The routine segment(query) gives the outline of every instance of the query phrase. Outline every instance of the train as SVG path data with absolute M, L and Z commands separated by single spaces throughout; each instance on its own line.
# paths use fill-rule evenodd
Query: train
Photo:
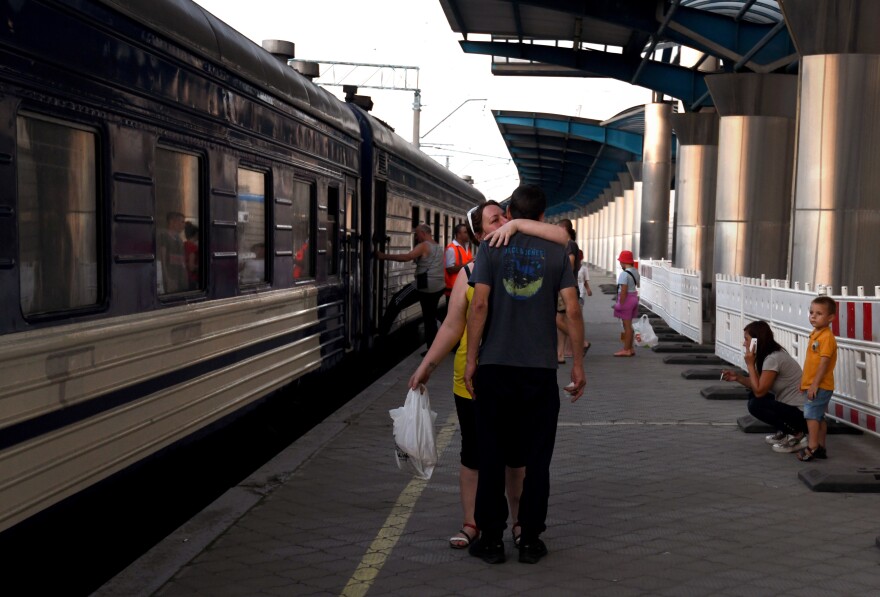
M 486 200 L 476 188 L 412 146 L 360 106 L 340 100 L 190 0 L 3 0 L 0 34 L 0 456 L 0 531 L 5 530 L 116 474 L 237 417 L 276 390 L 320 372 L 342 371 L 375 345 L 380 314 L 397 289 L 412 280 L 413 264 L 381 262 L 373 258 L 374 249 L 408 251 L 414 225 L 429 223 L 438 242 L 446 244 L 469 208 Z M 419 319 L 416 305 L 400 315 L 396 327 Z

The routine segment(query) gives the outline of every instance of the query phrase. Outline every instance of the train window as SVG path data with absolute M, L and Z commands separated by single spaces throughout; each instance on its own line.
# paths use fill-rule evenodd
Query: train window
M 346 190 L 346 199 L 345 216 L 346 222 L 345 226 L 346 232 L 352 232 L 359 227 L 355 210 L 356 208 L 356 204 L 354 200 L 354 194 L 352 190 Z
M 326 227 L 327 241 L 327 252 L 328 264 L 327 271 L 328 275 L 337 275 L 339 272 L 338 255 L 339 235 L 339 220 L 340 212 L 339 187 L 328 187 L 327 210 L 327 223 Z
M 313 219 L 313 208 L 314 184 L 301 181 L 294 181 L 293 206 L 292 204 L 293 222 L 294 280 L 312 277 L 314 273 L 312 250 L 310 241 Z
M 265 208 L 266 173 L 241 168 L 237 170 L 238 185 L 238 210 L 237 237 L 239 285 L 252 285 L 266 282 L 266 230 L 267 226 Z
M 439 212 L 434 212 L 434 223 L 433 228 L 434 238 L 435 242 L 440 242 L 440 216 Z
M 200 204 L 200 161 L 197 156 L 159 147 L 156 152 L 155 181 L 156 211 L 158 228 L 156 241 L 157 253 L 157 286 L 159 296 L 174 294 L 204 288 L 204 273 L 201 266 L 200 251 L 202 237 L 199 224 Z
M 99 299 L 98 269 L 97 170 L 97 138 L 94 132 L 34 117 L 19 115 L 17 119 L 17 180 L 19 196 L 18 215 L 20 246 L 20 303 L 24 316 L 75 309 L 98 304 Z

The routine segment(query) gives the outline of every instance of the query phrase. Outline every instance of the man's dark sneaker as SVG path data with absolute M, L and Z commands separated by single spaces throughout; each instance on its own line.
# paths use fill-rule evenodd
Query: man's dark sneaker
M 535 539 L 527 543 L 522 541 L 519 546 L 519 562 L 533 564 L 538 562 L 543 557 L 547 555 L 548 551 L 543 541 L 539 539 Z
M 490 564 L 499 564 L 506 561 L 503 542 L 500 539 L 487 541 L 485 537 L 481 537 L 469 546 L 468 551 L 471 556 L 478 557 Z

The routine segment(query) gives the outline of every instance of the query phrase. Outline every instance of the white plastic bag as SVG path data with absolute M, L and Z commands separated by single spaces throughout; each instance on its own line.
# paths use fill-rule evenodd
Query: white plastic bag
M 648 315 L 642 315 L 642 317 L 633 323 L 634 335 L 634 343 L 636 346 L 649 348 L 657 345 L 659 341 L 648 319 Z
M 390 410 L 389 413 L 393 421 L 393 433 L 396 446 L 395 456 L 398 467 L 402 470 L 409 470 L 418 477 L 426 480 L 430 478 L 438 459 L 435 442 L 434 422 L 437 414 L 431 410 L 428 392 L 424 385 L 420 385 L 418 390 L 409 389 L 404 406 Z

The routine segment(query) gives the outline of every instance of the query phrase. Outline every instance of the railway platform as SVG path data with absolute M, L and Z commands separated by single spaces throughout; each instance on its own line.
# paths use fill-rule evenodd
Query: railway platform
M 700 391 L 719 382 L 684 378 L 681 373 L 695 366 L 664 363 L 664 354 L 641 348 L 635 358 L 613 358 L 619 346 L 619 323 L 612 318 L 611 298 L 598 290 L 612 279 L 594 272 L 594 295 L 586 300 L 587 338 L 593 343 L 585 361 L 587 391 L 576 404 L 563 400 L 551 476 L 551 498 L 545 540 L 550 554 L 536 565 L 519 564 L 507 531 L 508 562 L 494 566 L 449 547 L 447 540 L 461 525 L 458 485 L 458 434 L 451 390 L 451 355 L 437 369 L 428 385 L 437 420 L 440 461 L 430 481 L 416 480 L 395 467 L 389 410 L 403 404 L 408 379 L 420 360 L 418 351 L 255 473 L 227 493 L 96 592 L 97 596 L 378 595 L 513 595 L 539 593 L 556 596 L 716 595 L 735 596 L 876 595 L 880 580 L 879 518 L 880 493 L 812 491 L 797 475 L 804 470 L 880 472 L 880 439 L 872 435 L 829 434 L 829 460 L 802 464 L 791 454 L 773 453 L 761 433 L 743 433 L 736 420 L 746 414 L 745 400 L 707 400 Z M 568 382 L 570 361 L 558 371 L 560 388 Z

